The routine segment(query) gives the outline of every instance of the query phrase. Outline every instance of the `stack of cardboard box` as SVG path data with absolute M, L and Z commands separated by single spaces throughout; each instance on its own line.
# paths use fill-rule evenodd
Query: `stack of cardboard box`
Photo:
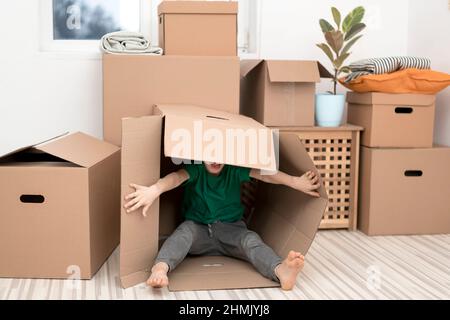
M 349 122 L 365 127 L 361 140 L 360 198 L 359 207 L 358 228 L 368 235 L 427 234 L 450 232 L 450 171 L 448 170 L 450 162 L 450 147 L 433 146 L 433 133 L 435 110 L 435 96 L 413 94 L 357 93 L 351 92 L 347 94 Z
M 176 169 L 173 159 L 206 160 L 273 171 L 277 166 L 289 173 L 299 175 L 315 168 L 298 137 L 288 134 L 280 135 L 278 162 L 275 150 L 275 141 L 271 131 L 255 120 L 239 114 L 240 64 L 237 54 L 237 1 L 164 1 L 158 8 L 160 20 L 160 44 L 166 52 L 164 56 L 114 55 L 105 54 L 103 60 L 104 92 L 104 138 L 108 141 L 122 146 L 122 205 L 124 196 L 133 191 L 128 184 L 152 185 L 163 175 Z M 249 224 L 277 253 L 284 257 L 292 249 L 306 253 L 314 237 L 327 203 L 327 195 L 322 186 L 319 198 L 313 198 L 283 187 L 265 185 L 259 189 L 256 213 Z M 120 276 L 123 287 L 129 287 L 146 280 L 161 243 L 171 234 L 181 220 L 180 209 L 180 190 L 174 190 L 162 196 L 152 207 L 145 218 L 139 213 L 129 215 L 122 208 L 121 219 Z M 241 288 L 278 286 L 279 284 L 262 277 L 249 263 L 225 257 L 190 257 L 171 272 L 169 290 L 180 290 Z M 217 153 L 225 154 L 231 150 L 222 149 L 212 154 L 198 152 L 208 148 L 210 141 L 201 135 L 212 128 L 214 136 L 226 137 L 226 133 L 235 130 L 245 133 L 253 130 L 267 133 L 258 142 L 259 147 L 268 150 L 268 161 L 251 161 L 242 155 L 249 154 L 249 145 L 236 143 L 231 151 L 239 157 L 223 159 Z M 274 62 L 274 93 L 267 91 L 267 96 L 272 98 L 270 108 L 274 108 L 279 90 L 283 91 L 287 87 L 293 99 L 301 99 L 306 91 L 313 95 L 313 82 L 319 80 L 319 65 L 314 62 L 295 65 L 306 68 L 304 78 L 292 78 L 285 65 L 279 66 Z M 195 139 L 183 153 L 174 144 L 173 137 Z M 313 102 L 309 99 L 305 108 L 309 121 L 313 121 Z

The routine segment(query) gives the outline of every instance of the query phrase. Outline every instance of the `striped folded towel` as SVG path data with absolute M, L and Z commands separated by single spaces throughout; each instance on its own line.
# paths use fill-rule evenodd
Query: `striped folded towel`
M 141 33 L 135 32 L 120 31 L 118 32 L 108 33 L 102 37 L 100 47 L 102 52 L 116 54 L 139 54 L 158 55 L 162 55 L 163 51 L 160 47 L 151 47 L 149 40 L 144 37 Z
M 431 60 L 427 58 L 423 58 L 404 56 L 396 57 L 373 58 L 361 60 L 350 64 L 349 66 L 351 73 L 345 77 L 345 82 L 347 83 L 360 77 L 366 75 L 376 75 L 390 73 L 401 70 L 412 68 L 425 70 L 431 68 Z

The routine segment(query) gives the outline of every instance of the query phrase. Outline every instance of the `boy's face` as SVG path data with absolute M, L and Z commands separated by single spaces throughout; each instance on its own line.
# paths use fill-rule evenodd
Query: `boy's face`
M 219 175 L 223 168 L 224 168 L 224 164 L 222 164 L 211 162 L 204 162 L 205 167 L 208 173 L 212 174 L 213 175 Z

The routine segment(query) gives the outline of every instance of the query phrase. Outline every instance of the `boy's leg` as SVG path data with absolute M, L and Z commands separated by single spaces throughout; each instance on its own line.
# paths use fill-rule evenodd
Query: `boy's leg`
M 196 223 L 192 221 L 185 221 L 176 229 L 164 243 L 159 252 L 151 271 L 152 272 L 147 281 L 147 285 L 157 288 L 166 287 L 169 283 L 168 272 L 176 268 L 180 263 L 192 249 L 198 248 L 202 245 L 207 247 L 208 243 L 204 240 L 208 237 L 208 232 L 205 226 Z
M 242 221 L 234 223 L 223 223 L 219 222 L 215 224 L 216 232 L 217 237 L 226 255 L 248 261 L 264 276 L 278 282 L 280 281 L 275 273 L 275 268 L 282 263 L 282 259 L 269 246 L 264 243 L 258 234 L 247 229 L 246 224 Z
M 158 263 L 163 262 L 167 264 L 170 270 L 175 269 L 185 258 L 190 251 L 201 246 L 200 243 L 205 243 L 205 237 L 208 237 L 208 232 L 206 227 L 192 221 L 185 221 L 179 225 L 175 231 L 169 236 L 163 244 L 159 252 L 155 261 L 155 265 Z

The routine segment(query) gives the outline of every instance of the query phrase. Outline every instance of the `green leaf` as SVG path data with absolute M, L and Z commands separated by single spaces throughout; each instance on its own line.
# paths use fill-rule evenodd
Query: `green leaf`
M 338 31 L 340 29 L 341 21 L 341 15 L 338 9 L 334 7 L 331 8 L 331 9 L 334 21 L 336 23 Z
M 342 28 L 344 32 L 345 33 L 349 31 L 352 26 L 361 22 L 363 18 L 365 13 L 365 10 L 361 5 L 350 12 L 345 18 L 343 22 Z
M 334 60 L 333 54 L 330 48 L 327 44 L 323 43 L 319 44 L 317 44 L 317 48 L 318 47 L 326 54 L 329 59 L 333 62 Z
M 360 35 L 356 37 L 351 40 L 346 44 L 342 50 L 341 54 L 348 52 L 349 50 L 363 35 Z
M 320 19 L 319 22 L 321 28 L 323 33 L 330 32 L 330 31 L 334 31 L 334 27 L 326 20 L 324 19 Z
M 351 69 L 347 66 L 345 66 L 341 67 L 338 71 L 338 73 L 351 73 Z
M 338 31 L 330 31 L 332 32 L 327 32 L 325 33 L 325 37 L 329 46 L 330 46 L 337 55 L 339 54 L 339 52 L 342 48 L 344 41 L 342 32 Z
M 336 69 L 340 69 L 343 63 L 350 55 L 350 53 L 345 53 L 341 55 L 334 61 L 334 63 L 333 64 Z
M 349 40 L 362 31 L 366 26 L 364 23 L 358 23 L 356 24 L 350 28 L 350 30 L 346 33 L 345 37 L 345 41 L 347 41 Z

